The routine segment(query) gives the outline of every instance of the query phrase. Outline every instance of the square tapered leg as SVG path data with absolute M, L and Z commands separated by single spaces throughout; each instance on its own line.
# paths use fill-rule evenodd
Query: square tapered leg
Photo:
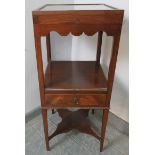
M 49 151 L 50 149 L 49 148 L 49 144 L 48 131 L 48 126 L 47 113 L 47 109 L 42 109 L 42 115 L 43 123 L 44 131 L 46 146 L 46 150 Z
M 105 137 L 106 128 L 108 117 L 109 109 L 105 109 L 104 111 L 103 109 L 102 120 L 102 124 L 101 131 L 101 135 L 100 148 L 100 152 L 104 151 L 103 150 L 103 148 Z
M 92 109 L 92 113 L 94 116 L 95 111 L 96 110 Z

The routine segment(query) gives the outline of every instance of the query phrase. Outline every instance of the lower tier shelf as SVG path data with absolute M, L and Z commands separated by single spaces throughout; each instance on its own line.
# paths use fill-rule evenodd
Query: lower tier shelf
M 49 135 L 48 140 L 50 140 L 57 135 L 68 132 L 71 130 L 75 129 L 83 133 L 89 134 L 89 135 L 93 136 L 99 140 L 100 140 L 100 136 L 98 136 L 96 132 L 91 128 L 91 126 L 90 122 L 87 118 L 89 110 L 87 108 L 87 110 L 82 109 L 75 111 L 70 111 L 66 109 L 61 109 L 57 110 L 57 111 L 59 115 L 62 119 L 62 121 L 58 124 L 57 128 L 54 133 L 50 136 Z

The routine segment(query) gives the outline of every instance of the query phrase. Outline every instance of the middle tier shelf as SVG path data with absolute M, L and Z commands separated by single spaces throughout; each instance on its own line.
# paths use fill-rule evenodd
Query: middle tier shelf
M 96 61 L 51 61 L 47 66 L 45 73 L 45 93 L 61 93 L 78 93 L 92 93 L 97 91 L 99 93 L 106 93 L 107 91 L 107 81 L 101 66 L 96 64 Z

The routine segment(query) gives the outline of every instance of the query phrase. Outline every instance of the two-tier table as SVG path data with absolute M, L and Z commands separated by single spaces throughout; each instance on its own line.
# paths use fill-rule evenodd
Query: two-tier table
M 59 134 L 67 132 L 73 129 L 77 129 L 81 132 L 94 136 L 100 140 L 100 151 L 103 151 L 103 145 L 110 104 L 112 89 L 119 45 L 123 16 L 124 11 L 104 4 L 77 4 L 79 5 L 72 4 L 64 5 L 66 4 L 57 5 L 48 4 L 32 12 L 33 17 L 34 33 L 36 53 L 38 75 L 40 92 L 42 116 L 45 136 L 46 147 L 49 151 L 49 140 Z M 51 57 L 51 49 L 50 32 L 57 31 L 60 35 L 65 36 L 71 32 L 72 35 L 78 36 L 84 33 L 89 36 L 91 36 L 98 32 L 98 39 L 97 48 L 96 61 L 53 61 Z M 104 31 L 109 36 L 113 36 L 113 42 L 110 62 L 107 79 L 105 76 L 100 64 L 100 60 L 102 40 L 102 35 Z M 90 108 L 94 114 L 94 109 L 103 109 L 101 135 L 97 134 L 92 128 L 87 118 Z M 56 131 L 50 136 L 48 132 L 47 111 L 49 109 L 56 110 L 62 119 L 62 120 L 58 125 Z M 43 65 L 41 43 L 41 38 L 42 36 L 46 37 L 47 57 L 48 65 L 44 74 Z M 69 110 L 68 108 L 79 108 L 75 111 Z M 55 46 L 60 46 L 56 44 Z M 65 50 L 61 52 L 66 52 Z

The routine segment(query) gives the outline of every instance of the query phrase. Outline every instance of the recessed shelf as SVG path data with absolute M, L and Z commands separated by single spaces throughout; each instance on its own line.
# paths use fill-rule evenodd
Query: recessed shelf
M 55 92 L 58 91 L 58 92 L 61 91 L 81 91 L 99 91 L 106 92 L 107 90 L 107 81 L 100 65 L 96 65 L 96 61 L 51 61 L 48 65 L 46 69 L 45 78 L 45 90 L 46 92 L 51 91 Z

